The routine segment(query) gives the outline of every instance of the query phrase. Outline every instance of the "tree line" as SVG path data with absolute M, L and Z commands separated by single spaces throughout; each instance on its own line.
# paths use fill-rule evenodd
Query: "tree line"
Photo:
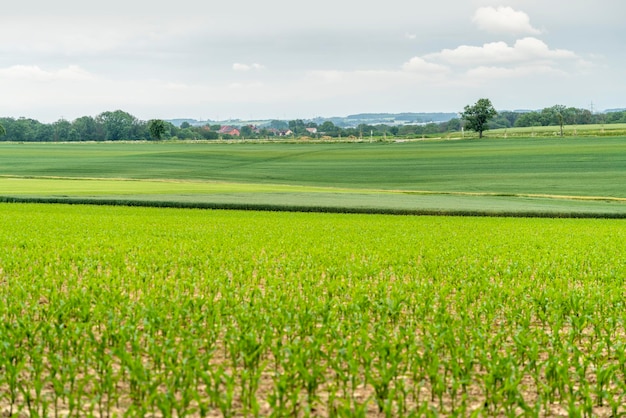
M 442 134 L 461 131 L 462 129 L 475 130 L 480 133 L 484 130 L 519 127 L 574 125 L 626 123 L 626 111 L 619 111 L 604 113 L 593 113 L 589 110 L 559 105 L 552 106 L 538 111 L 504 111 L 496 112 L 488 99 L 480 99 L 477 103 L 471 106 L 466 106 L 459 118 L 454 118 L 446 122 L 419 124 L 395 125 L 378 124 L 374 125 L 362 124 L 356 127 L 344 128 L 334 125 L 331 121 L 326 121 L 319 125 L 313 122 L 305 122 L 301 120 L 289 121 L 288 128 L 297 136 L 307 135 L 306 128 L 317 128 L 318 134 L 334 137 L 342 137 L 392 136 L 405 137 Z
M 561 122 L 565 125 L 576 125 L 626 123 L 626 111 L 620 111 L 604 113 L 593 113 L 589 110 L 559 105 L 555 105 L 538 111 L 522 112 L 501 111 L 490 123 L 490 128 L 495 129 L 499 128 L 545 126 L 559 126 Z
M 71 122 L 63 119 L 48 124 L 27 118 L 0 118 L 0 140 L 22 142 L 61 142 L 84 141 L 148 140 L 171 139 L 196 140 L 226 139 L 232 137 L 218 132 L 222 126 L 218 124 L 207 124 L 200 126 L 193 126 L 186 122 L 179 127 L 162 120 L 143 121 L 128 113 L 121 110 L 103 112 L 95 117 L 83 116 Z M 438 123 L 397 125 L 375 124 L 361 124 L 355 127 L 340 127 L 329 121 L 318 123 L 299 119 L 288 121 L 274 120 L 261 127 L 246 125 L 239 127 L 241 137 L 249 139 L 274 137 L 283 135 L 299 137 L 307 136 L 318 137 L 347 138 L 351 137 L 366 138 L 371 136 L 382 137 L 410 137 L 441 134 L 460 131 L 463 127 L 470 129 L 467 118 L 455 118 L 446 122 Z M 588 110 L 556 105 L 539 111 L 519 112 L 501 111 L 489 118 L 485 123 L 485 129 L 545 126 L 626 123 L 626 111 L 597 114 Z
M 142 121 L 127 112 L 118 110 L 103 112 L 95 117 L 83 116 L 71 122 L 64 119 L 48 124 L 29 118 L 0 118 L 0 123 L 3 127 L 5 134 L 1 139 L 7 141 L 30 142 L 102 141 L 133 140 L 142 140 L 159 139 L 166 137 L 168 133 L 174 126 L 166 122 L 156 120 L 150 121 Z M 159 125 L 163 128 L 154 129 Z

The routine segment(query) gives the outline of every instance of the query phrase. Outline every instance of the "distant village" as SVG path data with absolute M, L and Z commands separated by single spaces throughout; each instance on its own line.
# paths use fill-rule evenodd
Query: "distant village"
M 245 125 L 254 135 L 268 134 L 271 136 L 276 136 L 281 137 L 294 135 L 293 131 L 289 129 L 282 129 L 268 128 L 264 129 L 263 133 L 261 129 L 254 125 Z M 230 125 L 225 125 L 220 128 L 217 133 L 221 135 L 229 135 L 233 137 L 241 137 L 241 129 Z M 318 135 L 318 129 L 314 127 L 308 127 L 304 130 L 312 135 Z
M 204 136 L 217 136 L 221 138 L 282 137 L 298 136 L 323 137 L 359 136 L 370 135 L 374 130 L 378 134 L 384 134 L 385 129 L 390 134 L 397 134 L 402 131 L 413 131 L 417 127 L 445 123 L 458 117 L 457 113 L 401 113 L 397 114 L 381 113 L 368 113 L 351 115 L 344 117 L 317 118 L 304 120 L 300 119 L 287 121 L 283 120 L 269 120 L 243 121 L 239 119 L 220 121 L 201 121 L 193 119 L 172 119 L 165 121 L 182 130 L 202 129 Z M 179 137 L 186 132 L 177 132 Z

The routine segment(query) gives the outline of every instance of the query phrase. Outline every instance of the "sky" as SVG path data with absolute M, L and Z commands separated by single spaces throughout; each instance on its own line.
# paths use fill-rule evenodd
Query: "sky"
M 409 112 L 456 112 L 486 96 L 498 110 L 539 109 L 557 104 L 599 111 L 626 107 L 626 48 L 622 45 L 626 35 L 626 3 L 622 0 L 440 0 L 434 1 L 404 0 L 369 1 L 359 0 L 226 0 L 108 0 L 102 3 L 79 0 L 24 0 L 6 3 L 0 16 L 0 117 L 27 117 L 50 123 L 121 109 L 141 119 L 193 118 L 201 120 L 250 119 L 289 119 L 339 116 L 367 112 L 386 113 Z

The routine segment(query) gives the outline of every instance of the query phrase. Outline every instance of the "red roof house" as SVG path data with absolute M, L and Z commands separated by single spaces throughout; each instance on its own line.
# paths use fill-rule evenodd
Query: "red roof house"
M 218 134 L 224 134 L 234 136 L 240 136 L 240 132 L 239 129 L 236 128 L 231 126 L 222 126 L 218 132 Z

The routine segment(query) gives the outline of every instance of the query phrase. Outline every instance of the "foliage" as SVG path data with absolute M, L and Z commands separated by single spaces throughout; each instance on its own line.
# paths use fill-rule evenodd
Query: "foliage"
M 590 111 L 585 109 L 567 108 L 561 105 L 557 105 L 542 110 L 539 112 L 536 111 L 524 113 L 515 121 L 514 126 L 519 127 L 542 126 L 551 126 L 560 125 L 561 120 L 558 115 L 561 115 L 563 124 L 568 125 L 589 124 L 594 122 L 594 118 Z M 596 122 L 598 119 L 596 115 Z
M 0 338 L 0 409 L 10 416 L 96 415 L 101 416 L 260 416 L 355 415 L 356 409 L 369 416 L 473 415 L 480 416 L 559 415 L 618 416 L 624 413 L 626 352 L 622 339 L 626 318 L 623 304 L 625 233 L 614 221 L 409 217 L 265 213 L 26 205 L 0 205 Z
M 84 116 L 75 120 L 72 124 L 77 133 L 79 140 L 103 140 L 107 136 L 104 131 L 105 127 L 101 125 L 93 118 L 88 116 Z
M 288 122 L 283 121 L 279 120 L 272 120 L 269 125 L 269 128 L 279 130 L 287 129 L 290 127 L 289 126 Z
M 150 139 L 149 123 L 141 121 L 126 112 L 118 110 L 113 112 L 104 112 L 96 117 L 84 116 L 70 122 L 62 119 L 50 124 L 44 124 L 32 119 L 22 118 L 0 118 L 0 123 L 6 128 L 6 134 L 1 140 L 21 142 L 58 142 L 120 140 L 145 140 Z M 326 138 L 345 138 L 349 137 L 364 138 L 399 138 L 436 137 L 461 131 L 461 124 L 459 119 L 454 118 L 446 122 L 430 122 L 426 120 L 415 120 L 414 114 L 399 114 L 396 121 L 383 114 L 380 124 L 362 124 L 356 127 L 341 126 L 332 120 L 307 121 L 303 120 L 284 121 L 274 120 L 249 130 L 243 125 L 245 139 L 264 139 L 277 136 L 291 126 L 297 136 L 310 136 L 305 128 L 317 128 L 319 134 Z M 538 111 L 502 111 L 486 124 L 489 129 L 520 127 L 553 126 L 561 124 L 557 114 L 562 115 L 564 125 L 615 124 L 626 123 L 626 112 L 619 111 L 603 114 L 593 114 L 587 109 L 566 108 L 558 105 Z M 165 137 L 185 140 L 218 139 L 219 124 L 195 126 L 186 121 L 179 127 L 167 123 Z
M 252 126 L 248 125 L 245 125 L 241 127 L 240 132 L 241 136 L 245 138 L 247 137 L 248 138 L 252 137 L 254 135 L 254 131 Z
M 306 126 L 303 120 L 302 119 L 298 119 L 296 120 L 292 120 L 288 122 L 288 126 L 291 131 L 296 135 L 298 136 L 303 135 L 307 132 L 306 130 Z
M 127 140 L 135 137 L 140 129 L 141 125 L 138 119 L 126 112 L 119 110 L 111 112 L 102 112 L 96 119 L 104 128 L 106 133 L 105 140 Z
M 6 130 L 5 129 L 2 125 L 1 123 L 0 125 L 0 136 L 2 136 L 6 134 Z
M 166 124 L 163 120 L 157 119 L 153 119 L 148 122 L 148 129 L 150 133 L 151 138 L 155 140 L 162 140 L 167 131 Z
M 497 112 L 489 99 L 481 98 L 473 105 L 466 105 L 461 116 L 465 123 L 465 127 L 479 133 L 479 138 L 483 138 L 483 132 L 489 128 L 488 122 L 496 116 Z

